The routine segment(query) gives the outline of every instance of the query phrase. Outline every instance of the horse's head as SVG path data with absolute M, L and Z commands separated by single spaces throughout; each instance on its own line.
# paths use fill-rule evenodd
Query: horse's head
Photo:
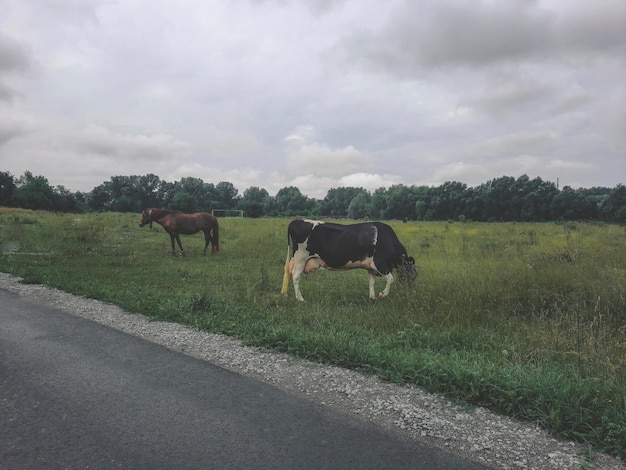
M 151 211 L 150 209 L 146 209 L 142 211 L 142 216 L 141 221 L 139 225 L 141 227 L 145 226 L 146 224 L 150 224 L 149 225 L 150 230 L 152 227 Z
M 418 272 L 416 267 L 414 258 L 403 254 L 401 258 L 401 262 L 396 267 L 399 282 L 406 287 L 413 287 L 418 276 Z

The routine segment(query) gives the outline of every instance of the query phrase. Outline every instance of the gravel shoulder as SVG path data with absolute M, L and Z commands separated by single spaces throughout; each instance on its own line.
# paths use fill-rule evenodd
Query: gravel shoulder
M 436 446 L 499 469 L 626 469 L 625 463 L 602 454 L 593 453 L 590 461 L 585 458 L 585 447 L 577 443 L 556 439 L 535 426 L 495 414 L 479 407 L 468 411 L 437 395 L 427 393 L 417 387 L 393 385 L 353 371 L 306 361 L 286 354 L 263 351 L 258 348 L 243 346 L 241 342 L 230 337 L 198 331 L 177 324 L 153 321 L 142 315 L 129 313 L 113 305 L 37 285 L 19 284 L 19 278 L 0 272 L 0 288 L 16 293 L 32 301 L 39 302 L 100 323 L 239 373 L 273 385 L 285 391 L 342 412 L 374 423 L 412 439 Z

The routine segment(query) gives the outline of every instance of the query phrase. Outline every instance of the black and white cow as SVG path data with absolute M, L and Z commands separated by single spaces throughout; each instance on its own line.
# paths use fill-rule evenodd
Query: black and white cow
M 332 270 L 366 269 L 369 274 L 369 297 L 375 300 L 375 278 L 380 275 L 386 279 L 386 286 L 378 297 L 386 297 L 394 280 L 391 270 L 396 269 L 400 282 L 404 285 L 412 286 L 417 276 L 414 259 L 408 256 L 405 249 L 390 226 L 380 222 L 362 223 L 347 225 L 311 220 L 296 219 L 290 222 L 288 229 L 288 248 L 281 294 L 287 294 L 290 275 L 293 279 L 295 295 L 300 302 L 304 300 L 300 291 L 299 284 L 302 273 L 309 274 L 322 267 Z

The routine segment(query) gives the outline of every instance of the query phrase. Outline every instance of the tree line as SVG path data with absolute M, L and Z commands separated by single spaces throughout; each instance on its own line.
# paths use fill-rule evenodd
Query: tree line
M 272 197 L 265 189 L 251 186 L 241 194 L 230 182 L 208 183 L 199 178 L 186 177 L 174 182 L 167 182 L 152 174 L 140 176 L 114 176 L 87 192 L 72 192 L 61 186 L 51 187 L 46 178 L 27 172 L 17 178 L 8 172 L 0 172 L 0 206 L 67 212 L 96 212 L 100 211 L 139 212 L 148 207 L 160 207 L 187 212 L 240 209 L 248 217 L 278 216 L 345 217 L 354 219 L 449 220 L 542 222 L 559 220 L 600 221 L 615 223 L 626 223 L 626 186 L 619 184 L 613 188 L 599 187 L 574 189 L 567 186 L 559 189 L 555 183 L 538 178 L 501 176 L 473 188 L 459 182 L 446 182 L 439 186 L 409 186 L 398 184 L 371 192 L 359 187 L 331 188 L 323 199 L 308 198 L 295 186 L 283 187 Z

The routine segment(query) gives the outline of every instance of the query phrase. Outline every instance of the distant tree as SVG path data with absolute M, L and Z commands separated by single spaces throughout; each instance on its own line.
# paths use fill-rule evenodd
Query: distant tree
M 73 193 L 65 188 L 64 186 L 57 186 L 54 190 L 55 194 L 56 206 L 57 206 L 56 210 L 63 212 L 67 212 L 71 213 L 82 212 L 84 209 L 83 203 L 84 197 L 81 193 Z
M 463 183 L 457 182 L 447 182 L 440 186 L 430 189 L 428 196 L 429 206 L 424 216 L 425 220 L 457 220 L 462 217 L 466 217 L 467 186 Z
M 370 200 L 370 217 L 374 219 L 382 219 L 386 218 L 387 202 L 387 192 L 385 188 L 377 188 L 372 194 Z
M 367 194 L 366 190 L 360 187 L 342 187 L 338 188 L 330 188 L 321 204 L 321 210 L 324 215 L 339 217 L 344 217 L 348 215 L 348 208 L 353 199 L 358 195 L 363 193 Z
M 414 202 L 414 215 L 416 220 L 423 220 L 425 212 L 427 209 L 426 205 L 429 200 L 431 188 L 427 186 L 412 186 L 411 191 L 413 195 L 412 199 Z
M 253 185 L 244 191 L 243 198 L 250 201 L 260 202 L 265 203 L 271 197 L 266 189 L 257 187 Z
M 399 184 L 397 185 L 393 185 L 387 189 L 385 197 L 386 199 L 385 208 L 382 215 L 386 219 L 397 219 L 401 220 L 405 219 L 414 220 L 416 219 L 416 201 L 417 199 L 412 187 Z
M 467 221 L 468 220 L 480 221 L 484 220 L 483 215 L 484 214 L 485 200 L 479 188 L 467 188 L 466 192 L 465 203 L 465 211 L 464 215 Z
M 13 206 L 15 202 L 14 198 L 17 188 L 14 178 L 12 174 L 8 172 L 0 172 L 0 206 Z
M 371 209 L 370 204 L 370 196 L 367 192 L 363 191 L 356 194 L 352 200 L 351 200 L 347 210 L 347 214 L 349 218 L 356 219 L 361 219 L 367 217 Z
M 106 210 L 118 212 L 140 212 L 143 208 L 138 196 L 137 186 L 136 182 L 138 177 L 134 176 L 113 176 L 108 183 L 104 183 L 107 185 L 110 196 L 110 201 Z
M 158 176 L 153 174 L 147 174 L 147 175 L 135 177 L 134 183 L 135 183 L 137 203 L 136 207 L 142 209 L 154 207 L 162 207 L 162 201 L 159 193 L 162 183 L 162 182 Z
M 314 205 L 314 202 L 308 199 L 297 187 L 289 186 L 290 187 L 281 188 L 277 193 L 274 199 L 275 204 L 274 209 L 276 211 L 276 215 L 293 216 L 300 215 L 308 215 Z
M 135 202 L 130 196 L 126 195 L 121 195 L 113 200 L 111 204 L 107 207 L 109 211 L 118 212 L 139 212 L 136 208 Z
M 172 200 L 175 194 L 178 187 L 178 183 L 169 182 L 161 180 L 158 186 L 156 193 L 156 198 L 157 202 L 150 207 L 166 208 Z
M 589 194 L 587 190 L 583 189 L 576 190 L 578 195 L 575 206 L 576 210 L 576 218 L 579 220 L 597 220 L 599 217 L 599 207 L 595 197 Z
M 531 180 L 526 176 L 523 184 L 519 184 L 518 190 L 522 195 L 523 200 L 519 220 L 524 221 L 546 221 L 551 219 L 551 207 L 554 197 L 558 194 L 558 190 L 555 184 L 549 181 L 545 181 L 540 178 L 535 178 Z
M 550 209 L 552 220 L 590 220 L 597 219 L 598 215 L 598 204 L 593 196 L 588 194 L 587 190 L 580 189 L 575 190 L 568 186 L 566 186 L 552 198 Z
M 216 199 L 215 204 L 220 207 L 212 207 L 215 209 L 231 209 L 235 208 L 239 200 L 238 191 L 232 183 L 228 182 L 220 182 L 216 185 L 215 190 Z
M 34 176 L 30 171 L 26 171 L 23 176 L 18 179 L 16 192 L 15 196 L 16 206 L 31 209 L 57 210 L 54 190 L 49 184 L 47 178 L 40 176 Z
M 399 184 L 386 188 L 379 188 L 370 195 L 369 216 L 374 219 L 383 219 L 416 220 L 418 217 L 422 219 L 427 209 L 429 188 L 425 186 L 409 186 Z
M 139 212 L 144 209 L 150 207 L 162 207 L 162 202 L 159 192 L 162 183 L 158 176 L 152 174 L 148 174 L 143 176 L 131 175 L 133 176 L 113 176 L 107 181 L 96 187 L 84 196 L 86 209 L 92 211 Z
M 626 187 L 622 184 L 618 184 L 609 194 L 605 201 L 601 204 L 600 211 L 603 220 L 611 222 L 626 223 Z
M 242 197 L 238 202 L 238 208 L 244 211 L 245 215 L 252 218 L 260 217 L 268 213 L 269 213 L 271 198 L 267 190 L 256 187 L 253 186 L 245 190 Z
M 586 220 L 602 219 L 608 222 L 626 223 L 626 188 L 622 183 L 613 188 L 598 187 L 575 189 L 566 186 L 560 192 L 554 183 L 537 178 L 531 179 L 526 175 L 515 178 L 508 176 L 499 177 L 473 188 L 459 182 L 447 182 L 437 187 L 394 185 L 388 188 L 380 188 L 371 193 L 360 187 L 345 187 L 331 188 L 323 200 L 308 198 L 295 186 L 284 187 L 272 198 L 265 189 L 250 186 L 241 197 L 232 183 L 223 181 L 215 185 L 194 177 L 185 177 L 176 182 L 164 181 L 154 174 L 139 176 L 114 176 L 88 193 L 72 193 L 63 186 L 51 187 L 45 177 L 26 172 L 17 180 L 9 172 L 0 172 L 0 205 L 69 212 L 87 211 L 129 211 L 138 212 L 147 207 L 163 207 L 190 212 L 240 208 L 250 217 L 259 217 L 264 215 L 321 217 L 326 216 L 381 219 L 387 219 L 509 221 Z
M 106 183 L 102 183 L 104 184 L 99 185 L 90 191 L 85 197 L 86 205 L 88 211 L 98 212 L 108 210 L 112 199 L 112 196 Z
M 483 219 L 488 221 L 492 220 L 509 221 L 517 220 L 519 216 L 519 201 L 515 193 L 515 178 L 508 176 L 505 176 L 488 181 L 478 188 L 484 199 L 484 208 Z
M 180 181 L 175 183 L 172 195 L 172 199 L 169 204 L 170 208 L 175 206 L 180 207 L 180 203 L 184 200 L 187 208 L 182 211 L 186 212 L 196 212 L 210 210 L 216 203 L 217 195 L 215 190 L 215 186 L 211 183 L 204 183 L 202 179 L 193 177 L 182 177 Z M 177 196 L 182 193 L 184 196 Z
M 169 209 L 183 212 L 188 213 L 192 213 L 197 211 L 197 205 L 195 200 L 193 196 L 185 192 L 177 192 L 173 197 L 171 202 L 167 205 Z
M 552 199 L 559 192 L 553 182 L 544 181 L 540 178 L 531 179 L 525 174 L 516 179 L 509 176 L 505 176 L 491 180 L 477 188 L 476 194 L 483 197 L 483 220 L 518 221 L 541 221 L 550 219 Z
M 181 180 L 170 185 L 164 185 L 163 189 L 165 193 L 163 203 L 168 208 L 180 205 L 181 201 L 180 199 L 176 201 L 174 199 L 178 193 L 186 193 L 190 198 L 185 203 L 188 209 L 183 212 L 192 212 L 209 211 L 212 209 L 220 208 L 220 198 L 214 184 L 210 183 L 205 183 L 202 179 L 193 177 L 183 177 Z

